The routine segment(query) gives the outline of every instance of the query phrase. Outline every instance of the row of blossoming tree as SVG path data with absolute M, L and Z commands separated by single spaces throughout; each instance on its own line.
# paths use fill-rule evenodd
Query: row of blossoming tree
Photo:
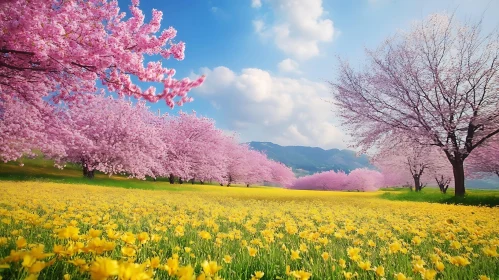
M 161 31 L 162 11 L 153 10 L 150 22 L 145 22 L 145 15 L 139 7 L 139 0 L 132 0 L 128 15 L 120 11 L 117 1 L 8 0 L 0 3 L 0 159 L 4 161 L 14 160 L 37 149 L 55 160 L 61 167 L 67 162 L 81 164 L 85 176 L 92 177 L 96 169 L 108 174 L 124 174 L 139 178 L 165 176 L 204 181 L 213 180 L 224 183 L 239 182 L 248 184 L 266 181 L 272 181 L 285 185 L 294 177 L 292 171 L 283 165 L 267 159 L 264 155 L 239 144 L 215 128 L 211 120 L 187 114 L 177 116 L 156 116 L 147 109 L 145 102 L 163 101 L 171 107 L 193 101 L 186 93 L 203 82 L 203 76 L 192 81 L 187 78 L 179 80 L 174 78 L 175 70 L 162 65 L 163 61 L 170 58 L 184 60 L 185 42 L 175 42 L 176 30 L 172 27 Z M 104 91 L 123 97 L 128 96 L 141 100 L 135 105 L 124 99 L 109 99 L 98 93 Z M 145 91 L 139 86 L 145 81 L 150 85 Z M 156 86 L 163 89 L 156 92 Z
M 433 153 L 438 155 L 436 166 L 445 160 L 452 173 L 451 178 L 455 187 L 455 196 L 465 195 L 465 165 L 474 165 L 475 171 L 497 171 L 497 144 L 499 131 L 499 33 L 497 29 L 489 33 L 484 33 L 480 22 L 476 24 L 461 24 L 452 16 L 436 14 L 431 16 L 426 20 L 415 24 L 410 31 L 400 33 L 386 40 L 377 50 L 367 50 L 367 66 L 363 69 L 354 69 L 345 62 L 341 63 L 338 79 L 332 82 L 334 101 L 347 128 L 355 142 L 354 145 L 362 151 L 375 153 L 390 149 L 397 144 L 403 145 L 402 149 L 396 149 L 409 152 L 407 159 L 415 155 L 419 158 L 420 172 L 426 162 L 433 162 Z
M 144 102 L 139 101 L 135 104 L 122 98 L 115 99 L 101 95 L 94 95 L 66 103 L 66 107 L 51 107 L 47 105 L 47 110 L 53 110 L 45 117 L 36 115 L 37 111 L 32 109 L 32 105 L 12 99 L 6 102 L 0 102 L 1 113 L 0 130 L 2 137 L 0 141 L 0 158 L 5 161 L 16 160 L 26 154 L 32 154 L 35 149 L 41 151 L 44 155 L 53 159 L 62 168 L 65 163 L 80 164 L 85 176 L 92 178 L 97 170 L 109 175 L 122 174 L 142 179 L 146 177 L 177 177 L 182 182 L 187 180 L 214 181 L 229 185 L 233 182 L 251 184 L 271 182 L 286 186 L 292 182 L 294 175 L 290 168 L 269 159 L 263 154 L 237 142 L 235 137 L 226 134 L 216 128 L 212 120 L 191 114 L 181 113 L 177 116 L 164 115 L 159 116 L 150 111 Z M 19 118 L 19 113 L 23 113 L 23 118 Z

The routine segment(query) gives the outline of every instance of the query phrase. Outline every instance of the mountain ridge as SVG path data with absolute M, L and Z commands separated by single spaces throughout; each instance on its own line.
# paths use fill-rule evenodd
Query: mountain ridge
M 270 158 L 291 167 L 297 176 L 302 176 L 325 171 L 333 170 L 337 171 L 341 170 L 347 173 L 356 168 L 363 168 L 376 169 L 369 163 L 369 159 L 365 155 L 357 156 L 355 151 L 344 149 L 339 149 L 335 148 L 327 150 L 319 147 L 295 146 L 283 146 L 270 142 L 261 142 L 253 141 L 248 143 L 251 148 L 265 153 Z

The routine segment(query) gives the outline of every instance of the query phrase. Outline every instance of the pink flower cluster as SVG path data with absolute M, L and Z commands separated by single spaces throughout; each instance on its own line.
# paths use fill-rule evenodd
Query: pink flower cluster
M 145 16 L 138 6 L 140 2 L 134 0 L 130 6 L 131 16 L 125 20 L 126 13 L 120 12 L 117 1 L 103 0 L 96 1 L 30 0 L 13 0 L 0 2 L 0 96 L 12 96 L 34 103 L 49 95 L 55 102 L 72 100 L 79 94 L 96 92 L 99 79 L 108 91 L 116 92 L 121 96 L 132 96 L 154 102 L 164 99 L 168 106 L 181 105 L 192 100 L 187 94 L 189 90 L 200 85 L 205 77 L 200 77 L 193 81 L 186 78 L 179 80 L 174 79 L 175 70 L 163 66 L 161 60 L 172 57 L 178 60 L 184 59 L 185 44 L 181 42 L 173 42 L 177 31 L 172 27 L 161 31 L 162 11 L 153 10 L 149 24 L 144 22 Z M 158 93 L 153 85 L 143 91 L 131 77 L 136 77 L 142 82 L 162 85 L 162 91 Z M 146 55 L 155 60 L 144 65 Z

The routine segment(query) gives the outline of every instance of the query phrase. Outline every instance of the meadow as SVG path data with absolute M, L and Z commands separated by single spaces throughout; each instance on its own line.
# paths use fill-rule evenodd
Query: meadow
M 143 181 L 106 178 L 98 175 L 91 185 L 82 183 L 76 168 L 50 173 L 44 162 L 28 162 L 25 178 L 15 172 L 19 167 L 12 165 L 1 165 L 0 224 L 0 275 L 6 279 L 277 279 L 499 279 L 499 273 L 499 208 L 422 202 L 400 201 L 392 197 L 407 195 L 405 190 L 390 189 L 383 192 L 331 192 L 288 190 L 266 187 L 223 187 L 211 185 L 171 184 L 160 181 Z M 35 173 L 46 170 L 47 177 L 35 180 Z

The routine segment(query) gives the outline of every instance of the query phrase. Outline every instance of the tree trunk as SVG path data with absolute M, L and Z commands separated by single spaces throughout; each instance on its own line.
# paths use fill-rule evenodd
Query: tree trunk
M 87 166 L 85 164 L 83 167 L 83 173 L 84 177 L 89 178 L 87 179 L 92 179 L 94 178 L 94 174 L 95 170 L 89 170 Z
M 204 181 L 202 180 L 201 179 L 200 184 L 204 185 Z
M 249 186 L 250 184 L 245 185 L 249 188 Z
M 465 194 L 465 179 L 464 166 L 463 161 L 458 160 L 453 162 L 452 162 L 454 178 L 455 188 L 455 196 L 464 196 Z
M 184 181 L 183 180 L 180 176 L 178 180 L 179 182 L 179 184 L 183 184 Z
M 421 191 L 422 187 L 421 186 L 420 177 L 416 175 L 413 176 L 414 182 L 415 191 L 417 192 Z
M 195 180 L 194 178 L 191 180 L 191 184 L 194 185 Z
M 174 175 L 171 173 L 169 176 L 169 180 L 170 184 L 174 184 Z

